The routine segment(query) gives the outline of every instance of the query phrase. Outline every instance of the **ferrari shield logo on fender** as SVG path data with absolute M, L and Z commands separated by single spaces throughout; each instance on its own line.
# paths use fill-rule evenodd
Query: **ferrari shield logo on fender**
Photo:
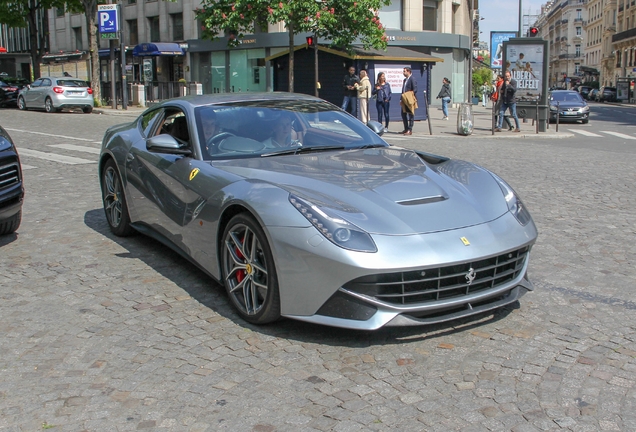
M 470 244 L 470 243 L 466 237 L 462 237 L 460 238 L 463 243 L 465 246 L 469 246 Z
M 194 177 L 198 174 L 200 170 L 198 168 L 194 168 L 190 173 L 189 178 L 190 181 L 192 181 Z

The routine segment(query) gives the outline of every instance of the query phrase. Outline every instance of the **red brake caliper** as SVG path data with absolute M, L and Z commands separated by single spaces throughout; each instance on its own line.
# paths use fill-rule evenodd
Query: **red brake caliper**
M 236 272 L 236 278 L 238 283 L 241 283 L 245 277 L 246 273 L 245 270 L 241 269 Z M 238 258 L 242 260 L 245 259 L 240 250 L 238 247 L 235 247 L 235 252 Z M 242 245 L 244 239 L 242 237 L 240 240 Z

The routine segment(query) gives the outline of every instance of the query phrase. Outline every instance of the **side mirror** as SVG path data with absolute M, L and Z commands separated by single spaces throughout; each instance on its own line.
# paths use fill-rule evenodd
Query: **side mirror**
M 372 131 L 380 136 L 384 134 L 384 128 L 381 123 L 371 120 L 367 123 L 367 127 L 369 127 Z
M 153 152 L 157 153 L 172 154 L 177 154 L 186 156 L 190 156 L 192 153 L 190 149 L 184 148 L 180 145 L 178 141 L 172 136 L 167 134 L 161 134 L 151 138 L 146 141 L 146 146 L 147 150 Z

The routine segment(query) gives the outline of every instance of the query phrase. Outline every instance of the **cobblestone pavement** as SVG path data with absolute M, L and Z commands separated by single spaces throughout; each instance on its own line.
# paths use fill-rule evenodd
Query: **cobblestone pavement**
M 317 326 L 287 320 L 260 328 L 244 323 L 233 313 L 223 289 L 169 249 L 141 235 L 124 239 L 110 235 L 101 206 L 95 151 L 106 127 L 129 119 L 113 116 L 35 113 L 0 109 L 0 119 L 22 151 L 27 193 L 22 224 L 17 235 L 0 237 L 0 431 L 292 431 L 632 431 L 636 430 L 636 245 L 635 147 L 620 141 L 601 141 L 581 148 L 574 139 L 542 140 L 414 140 L 407 144 L 436 153 L 474 161 L 498 173 L 518 190 L 534 217 L 541 235 L 532 252 L 529 273 L 537 288 L 515 307 L 450 325 L 357 332 Z M 43 159 L 40 152 L 79 158 L 75 165 Z

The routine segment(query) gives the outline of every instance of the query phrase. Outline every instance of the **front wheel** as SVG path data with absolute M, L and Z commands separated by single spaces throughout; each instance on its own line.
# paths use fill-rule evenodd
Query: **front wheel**
M 273 257 L 263 230 L 258 223 L 251 215 L 244 213 L 232 218 L 224 231 L 221 255 L 224 284 L 230 300 L 242 318 L 246 321 L 256 324 L 265 324 L 278 320 L 280 316 L 280 300 L 277 277 Z
M 21 110 L 27 110 L 27 107 L 23 97 L 19 97 L 18 102 L 18 108 Z
M 13 233 L 17 230 L 21 222 L 21 215 L 22 213 L 21 210 L 19 212 L 7 219 L 0 222 L 0 235 L 4 235 Z
M 103 170 L 101 184 L 103 200 L 103 205 L 107 221 L 112 232 L 116 235 L 122 237 L 128 236 L 134 233 L 135 231 L 130 224 L 130 217 L 128 211 L 126 199 L 122 182 L 117 168 L 115 162 L 111 159 L 106 164 Z
M 49 98 L 48 97 L 45 101 L 45 111 L 48 113 L 53 113 L 57 112 L 57 110 L 54 106 L 51 99 Z

